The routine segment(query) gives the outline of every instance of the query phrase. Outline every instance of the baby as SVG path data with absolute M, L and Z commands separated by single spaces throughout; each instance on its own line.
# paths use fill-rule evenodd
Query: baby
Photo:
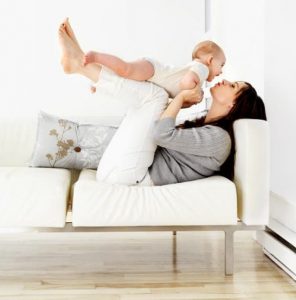
M 154 59 L 146 58 L 132 62 L 126 62 L 115 56 L 108 54 L 91 51 L 85 55 L 84 64 L 97 63 L 110 69 L 118 75 L 122 77 L 139 81 L 149 81 L 158 85 L 164 88 L 173 99 L 181 90 L 192 89 L 197 85 L 201 86 L 206 81 L 211 82 L 215 77 L 220 75 L 226 60 L 223 50 L 216 43 L 209 41 L 203 41 L 197 44 L 192 53 L 192 61 L 184 66 L 176 67 L 162 64 Z M 91 87 L 92 92 L 96 92 L 96 86 Z

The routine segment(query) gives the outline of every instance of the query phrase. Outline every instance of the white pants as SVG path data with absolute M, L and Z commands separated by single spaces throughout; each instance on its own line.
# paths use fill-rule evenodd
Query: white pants
M 99 76 L 99 80 L 97 84 L 97 93 L 107 93 L 111 95 L 119 101 L 127 101 L 128 109 L 126 114 L 119 128 L 104 153 L 99 164 L 96 177 L 98 181 L 101 181 L 114 184 L 135 185 L 153 185 L 148 172 L 148 167 L 152 164 L 156 147 L 152 133 L 155 121 L 158 120 L 161 114 L 166 108 L 168 101 L 168 95 L 165 90 L 149 82 L 139 82 L 123 78 L 103 67 Z

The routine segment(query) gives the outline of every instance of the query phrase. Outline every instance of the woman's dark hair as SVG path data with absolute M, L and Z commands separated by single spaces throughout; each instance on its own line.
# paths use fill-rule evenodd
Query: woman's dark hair
M 265 107 L 262 99 L 258 96 L 256 91 L 253 86 L 249 83 L 245 82 L 246 86 L 241 89 L 238 93 L 236 98 L 235 103 L 229 113 L 225 116 L 221 118 L 205 124 L 208 125 L 212 125 L 217 126 L 222 128 L 228 132 L 231 138 L 232 145 L 231 149 L 230 154 L 227 159 L 221 167 L 219 174 L 228 178 L 232 180 L 234 176 L 234 166 L 235 144 L 234 139 L 233 124 L 235 120 L 242 119 L 256 119 L 267 120 L 266 116 Z M 180 128 L 187 128 L 200 127 L 204 125 L 205 117 L 190 121 L 185 121 L 184 124 L 177 126 Z

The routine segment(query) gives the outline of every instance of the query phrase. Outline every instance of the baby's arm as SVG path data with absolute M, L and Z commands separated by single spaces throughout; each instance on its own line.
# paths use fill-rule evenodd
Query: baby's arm
M 179 86 L 181 90 L 187 90 L 195 88 L 196 85 L 200 85 L 200 79 L 198 75 L 194 72 L 190 70 L 183 76 L 183 77 L 180 82 Z

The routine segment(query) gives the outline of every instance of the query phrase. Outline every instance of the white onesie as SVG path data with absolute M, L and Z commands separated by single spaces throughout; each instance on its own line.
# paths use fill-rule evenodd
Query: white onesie
M 199 77 L 201 86 L 208 77 L 209 71 L 207 66 L 195 60 L 185 65 L 178 67 L 173 66 L 169 65 L 165 65 L 161 63 L 156 60 L 144 57 L 144 59 L 150 62 L 154 67 L 154 74 L 150 79 L 146 80 L 164 88 L 168 92 L 170 97 L 175 97 L 180 91 L 180 82 L 183 77 L 188 71 L 192 71 L 196 73 Z

